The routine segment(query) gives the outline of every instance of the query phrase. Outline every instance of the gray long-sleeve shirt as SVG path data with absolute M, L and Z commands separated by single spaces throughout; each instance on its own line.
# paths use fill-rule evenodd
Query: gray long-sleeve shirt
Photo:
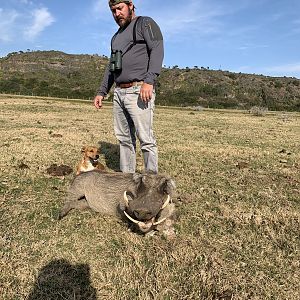
M 106 69 L 102 82 L 97 94 L 104 96 L 108 93 L 114 82 L 119 83 L 138 81 L 143 81 L 150 84 L 154 84 L 157 77 L 160 74 L 161 70 L 164 53 L 163 42 L 163 38 L 159 27 L 153 19 L 149 17 L 141 17 L 138 21 L 136 28 L 136 41 L 145 41 L 145 44 L 139 43 L 135 44 L 127 53 L 126 51 L 133 42 L 133 26 L 137 19 L 132 20 L 130 24 L 124 29 L 119 30 L 112 39 L 112 51 L 121 50 L 124 54 L 122 58 L 122 71 L 112 72 L 109 69 L 109 63 Z

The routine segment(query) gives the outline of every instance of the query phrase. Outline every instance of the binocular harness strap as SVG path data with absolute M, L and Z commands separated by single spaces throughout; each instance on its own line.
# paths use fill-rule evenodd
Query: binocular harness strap
M 137 44 L 146 44 L 145 40 L 136 40 L 136 27 L 138 22 L 141 17 L 142 16 L 138 16 L 134 24 L 133 29 L 133 43 L 128 47 L 124 53 L 122 53 L 122 56 L 124 56 L 124 54 L 128 52 L 131 48 Z M 117 34 L 119 33 L 120 29 L 119 29 L 113 37 L 111 41 L 111 53 L 112 51 L 112 43 Z

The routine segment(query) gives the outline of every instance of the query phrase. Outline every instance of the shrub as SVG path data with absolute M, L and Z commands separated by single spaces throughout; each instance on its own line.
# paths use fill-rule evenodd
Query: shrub
M 268 108 L 266 107 L 254 106 L 252 107 L 251 108 L 249 112 L 253 115 L 256 116 L 265 116 L 267 114 L 268 110 Z

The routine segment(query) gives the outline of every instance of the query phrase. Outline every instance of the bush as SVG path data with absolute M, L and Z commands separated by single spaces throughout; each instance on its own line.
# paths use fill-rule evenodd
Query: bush
M 267 114 L 268 110 L 268 108 L 266 107 L 255 106 L 251 107 L 251 108 L 249 112 L 255 116 L 265 116 Z

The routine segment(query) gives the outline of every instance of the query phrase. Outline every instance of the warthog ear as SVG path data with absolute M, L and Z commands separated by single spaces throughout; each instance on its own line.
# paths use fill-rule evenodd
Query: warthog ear
M 133 178 L 134 184 L 135 182 L 138 186 L 140 184 L 143 178 L 143 174 L 135 173 L 133 174 Z
M 173 179 L 167 178 L 163 178 L 161 181 L 160 188 L 162 192 L 168 194 L 168 195 L 172 195 L 172 194 L 175 190 L 176 189 L 176 185 Z

